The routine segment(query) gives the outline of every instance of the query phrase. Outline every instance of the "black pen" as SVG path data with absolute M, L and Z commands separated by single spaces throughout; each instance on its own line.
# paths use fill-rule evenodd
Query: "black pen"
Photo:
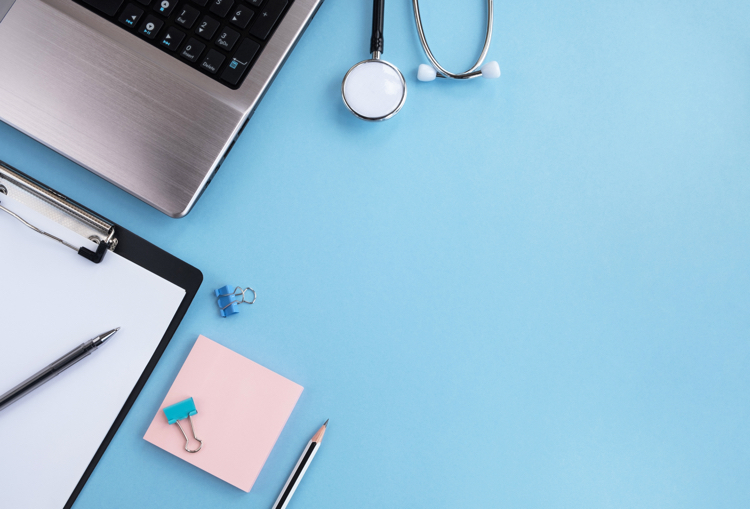
M 100 335 L 80 345 L 63 356 L 59 359 L 7 392 L 0 396 L 0 410 L 1 410 L 56 376 L 71 366 L 92 353 L 117 332 L 120 328 L 119 327 Z

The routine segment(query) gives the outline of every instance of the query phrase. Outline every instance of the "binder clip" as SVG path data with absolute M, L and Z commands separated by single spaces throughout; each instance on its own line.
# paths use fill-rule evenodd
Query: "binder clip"
M 177 424 L 186 440 L 185 450 L 190 453 L 195 453 L 201 450 L 203 443 L 203 441 L 196 436 L 194 424 L 192 420 L 192 416 L 197 414 L 197 410 L 192 397 L 167 407 L 163 409 L 165 415 L 169 424 Z M 198 448 L 193 450 L 189 449 L 189 439 L 178 421 L 184 419 L 189 419 L 194 439 L 199 442 Z
M 230 285 L 227 285 L 214 291 L 220 311 L 222 317 L 226 317 L 235 314 L 239 312 L 239 304 L 245 303 L 249 304 L 253 304 L 258 296 L 252 288 L 247 288 L 243 289 L 238 286 L 233 289 Z M 246 298 L 246 292 L 251 291 L 253 295 L 252 301 L 248 301 Z M 242 298 L 238 300 L 239 296 Z

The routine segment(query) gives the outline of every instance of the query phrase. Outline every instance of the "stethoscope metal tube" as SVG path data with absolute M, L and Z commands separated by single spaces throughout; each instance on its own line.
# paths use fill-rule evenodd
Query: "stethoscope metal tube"
M 452 73 L 441 66 L 433 54 L 426 39 L 419 8 L 419 0 L 412 0 L 415 19 L 418 35 L 422 46 L 435 71 L 435 75 L 423 75 L 423 69 L 420 68 L 419 79 L 425 81 L 436 78 L 445 78 L 461 80 L 474 78 L 482 76 L 484 70 L 486 73 L 485 77 L 493 78 L 499 76 L 499 67 L 496 62 L 491 62 L 486 65 L 487 69 L 480 69 L 482 66 L 490 47 L 492 36 L 494 15 L 493 0 L 487 0 L 487 21 L 485 41 L 481 54 L 475 64 L 468 70 L 462 73 Z

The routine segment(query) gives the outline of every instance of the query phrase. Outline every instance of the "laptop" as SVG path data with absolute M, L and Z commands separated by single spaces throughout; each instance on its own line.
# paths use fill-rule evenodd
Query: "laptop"
M 168 215 L 179 218 L 188 213 L 215 174 L 279 70 L 323 0 L 0 0 L 0 119 Z

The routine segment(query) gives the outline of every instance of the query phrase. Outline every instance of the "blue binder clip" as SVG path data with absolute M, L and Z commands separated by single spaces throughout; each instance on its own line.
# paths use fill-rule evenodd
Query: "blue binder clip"
M 253 304 L 258 296 L 252 288 L 247 288 L 243 289 L 238 286 L 233 289 L 230 285 L 227 285 L 214 291 L 220 311 L 222 317 L 226 317 L 235 314 L 239 312 L 239 304 L 245 303 L 248 304 Z M 246 292 L 251 291 L 253 295 L 252 301 L 248 301 L 246 298 Z M 239 296 L 242 298 L 238 300 Z
M 169 424 L 177 424 L 186 440 L 185 450 L 190 453 L 195 453 L 201 450 L 203 443 L 203 441 L 196 436 L 194 424 L 192 420 L 192 416 L 197 414 L 197 410 L 192 397 L 167 407 L 163 409 L 165 415 Z M 191 427 L 194 439 L 199 442 L 198 448 L 193 450 L 189 449 L 189 439 L 178 421 L 186 418 L 190 420 Z

